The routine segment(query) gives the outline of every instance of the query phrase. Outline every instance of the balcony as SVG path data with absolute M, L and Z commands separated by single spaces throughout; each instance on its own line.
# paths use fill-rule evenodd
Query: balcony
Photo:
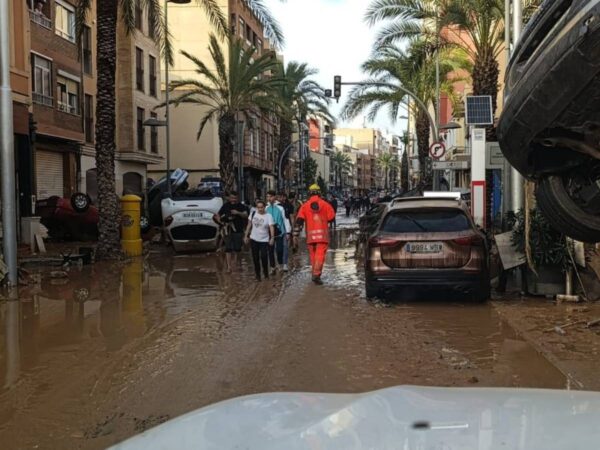
M 50 30 L 52 29 L 52 21 L 44 15 L 30 10 L 29 12 L 30 18 L 31 21 L 41 26 Z
M 252 168 L 260 170 L 267 172 L 272 172 L 274 167 L 274 162 L 269 159 L 263 157 L 258 155 L 245 152 L 244 155 L 244 167 Z
M 33 103 L 51 107 L 53 106 L 53 97 L 47 96 L 39 93 L 33 92 L 32 93 L 32 97 Z

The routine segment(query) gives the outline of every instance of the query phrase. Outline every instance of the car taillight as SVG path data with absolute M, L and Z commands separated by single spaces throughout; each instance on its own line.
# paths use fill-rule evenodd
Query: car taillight
M 453 242 L 458 245 L 465 246 L 482 246 L 484 242 L 482 238 L 479 236 L 466 236 L 468 237 L 464 237 L 453 239 Z
M 369 245 L 373 247 L 386 247 L 395 246 L 404 242 L 397 239 L 377 236 L 372 238 L 369 241 Z
M 169 226 L 171 225 L 173 221 L 173 217 L 171 216 L 169 216 L 164 219 L 164 225 L 168 227 Z

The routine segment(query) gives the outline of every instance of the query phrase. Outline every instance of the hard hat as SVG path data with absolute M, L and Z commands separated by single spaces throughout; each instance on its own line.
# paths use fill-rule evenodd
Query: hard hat
M 315 191 L 320 192 L 320 186 L 317 184 L 313 184 L 308 188 L 309 192 L 313 192 Z

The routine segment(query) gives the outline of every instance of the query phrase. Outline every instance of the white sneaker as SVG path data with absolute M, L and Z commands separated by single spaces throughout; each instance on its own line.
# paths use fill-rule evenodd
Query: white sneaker
M 286 265 L 285 263 L 282 267 L 283 272 L 288 272 L 289 270 L 287 263 Z

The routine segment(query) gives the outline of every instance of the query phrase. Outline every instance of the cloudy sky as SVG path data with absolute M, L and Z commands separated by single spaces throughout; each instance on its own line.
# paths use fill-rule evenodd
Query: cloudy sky
M 286 44 L 283 53 L 286 62 L 293 60 L 304 62 L 320 71 L 314 78 L 324 87 L 333 89 L 333 75 L 342 75 L 343 81 L 361 81 L 364 77 L 359 67 L 369 56 L 376 32 L 364 22 L 364 14 L 370 0 L 287 0 L 283 3 L 279 0 L 264 0 L 280 23 L 285 34 Z M 374 123 L 367 123 L 368 127 L 374 126 L 400 135 L 406 127 L 404 120 L 392 125 L 385 114 L 380 114 Z M 345 96 L 351 87 L 343 86 L 339 105 L 333 104 L 332 110 L 336 115 L 345 100 Z M 351 123 L 338 122 L 338 126 L 353 126 L 360 127 L 364 124 L 362 116 Z

